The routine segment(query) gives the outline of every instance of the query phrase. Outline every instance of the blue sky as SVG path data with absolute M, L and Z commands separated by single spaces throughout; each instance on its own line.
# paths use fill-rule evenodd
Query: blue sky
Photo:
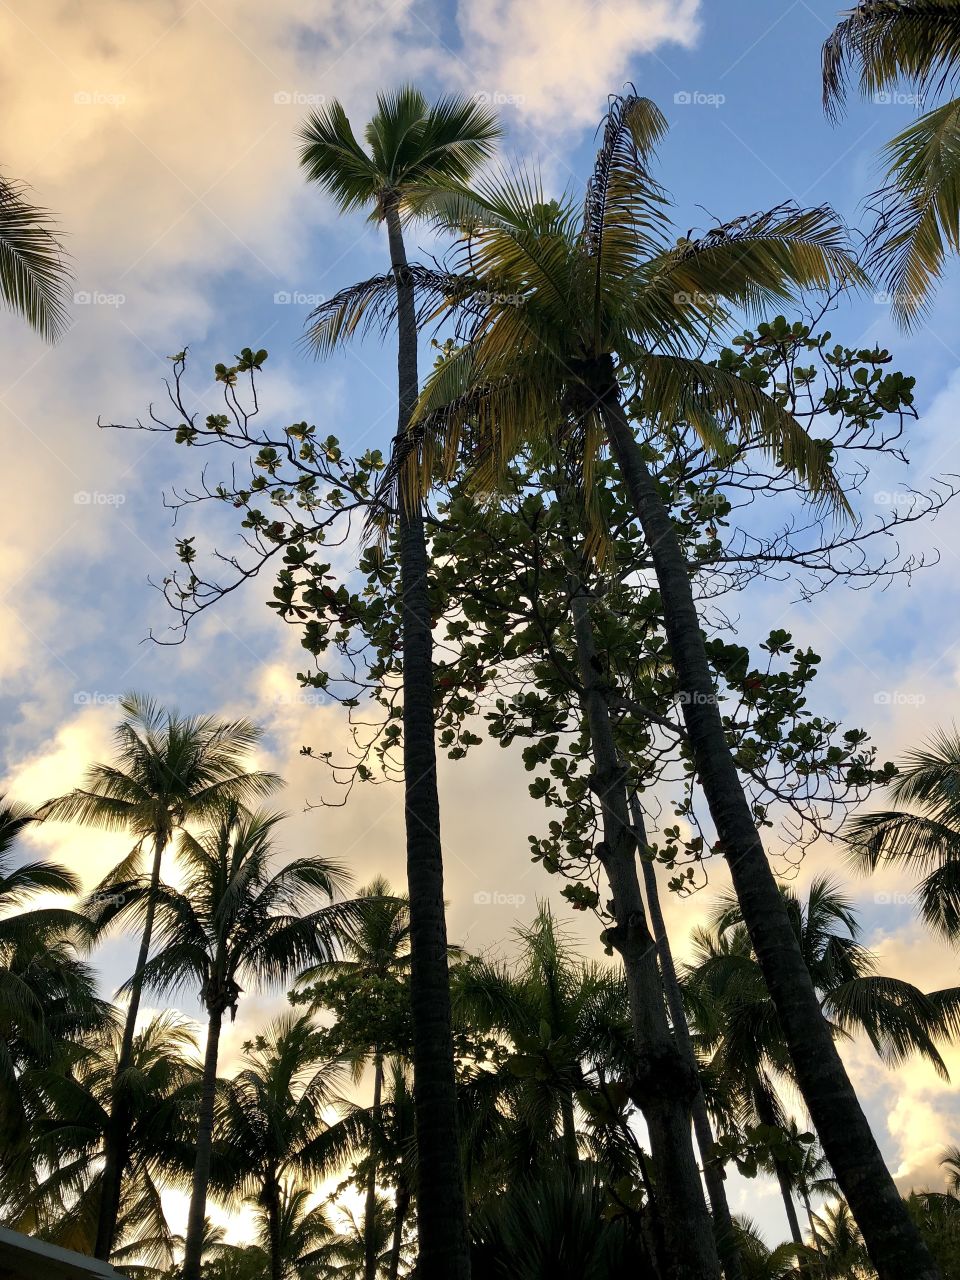
M 198 458 L 163 439 L 97 430 L 96 419 L 129 422 L 161 396 L 168 355 L 190 344 L 192 389 L 208 396 L 213 363 L 250 344 L 271 350 L 263 387 L 267 413 L 286 423 L 308 417 L 355 449 L 388 442 L 394 419 L 391 354 L 370 343 L 317 367 L 295 349 L 308 305 L 274 300 L 277 294 L 323 295 L 384 268 L 385 239 L 358 217 L 343 219 L 296 172 L 296 128 L 313 99 L 339 96 L 360 126 L 380 88 L 415 79 L 427 92 L 478 92 L 503 107 L 506 157 L 540 163 L 547 187 L 578 192 L 589 173 L 605 97 L 630 82 L 661 105 L 672 127 L 661 149 L 661 177 L 674 196 L 679 233 L 783 202 L 831 203 L 856 226 L 877 176 L 877 150 L 913 113 L 909 103 L 853 102 L 840 126 L 826 122 L 819 102 L 819 49 L 837 14 L 833 3 L 696 0 L 476 0 L 457 3 L 213 0 L 98 0 L 83 11 L 16 0 L 0 12 L 7 135 L 3 164 L 58 212 L 73 256 L 78 294 L 74 328 L 57 349 L 48 350 L 11 318 L 1 316 L 0 400 L 8 478 L 0 520 L 0 747 L 8 789 L 34 802 L 76 783 L 86 759 L 107 754 L 116 694 L 136 686 L 187 708 L 252 715 L 267 724 L 269 761 L 288 777 L 289 843 L 346 851 L 360 879 L 382 870 L 399 880 L 402 864 L 397 796 L 379 788 L 338 813 L 300 814 L 320 779 L 297 755 L 301 742 L 342 741 L 343 724 L 296 699 L 297 641 L 272 621 L 255 586 L 179 648 L 159 648 L 143 638 L 168 622 L 162 601 L 146 582 L 171 567 L 173 535 L 160 493 L 197 477 Z M 820 694 L 826 709 L 872 730 L 889 756 L 957 714 L 955 517 L 949 512 L 916 540 L 943 553 L 940 567 L 879 597 L 837 592 L 800 607 L 786 589 L 744 600 L 740 630 L 747 644 L 775 622 L 825 656 Z M 487 747 L 442 780 L 453 934 L 479 945 L 508 948 L 513 912 L 476 908 L 472 896 L 485 888 L 525 897 L 525 914 L 550 887 L 526 861 L 526 833 L 540 821 L 511 762 Z M 897 366 L 916 376 L 922 417 L 913 434 L 914 484 L 937 472 L 959 471 L 955 430 L 960 374 L 955 267 L 924 330 L 908 338 L 894 332 L 886 306 L 869 297 L 842 306 L 830 326 L 843 342 L 890 345 Z M 928 1179 L 957 1111 L 951 1093 L 920 1066 L 886 1074 L 860 1045 L 849 1047 L 850 1061 L 890 1160 L 905 1181 Z M 934 987 L 955 981 L 955 960 L 916 925 L 906 901 L 875 901 L 910 887 L 891 878 L 880 884 L 852 884 L 872 940 L 891 969 Z M 51 827 L 33 836 L 37 848 L 78 865 L 92 885 L 121 850 L 116 840 Z M 227 547 L 231 521 L 223 514 L 182 530 Z M 106 985 L 123 974 L 130 948 L 118 940 L 99 958 Z M 741 1202 L 781 1231 L 766 1190 L 747 1188 Z M 707 909 L 696 903 L 668 905 L 678 939 Z M 263 1000 L 241 1012 L 234 1048 L 270 1004 Z M 410 254 L 437 248 L 428 232 L 412 232 Z M 840 864 L 827 850 L 811 860 L 810 871 Z M 877 693 L 904 690 L 910 700 L 883 706 Z

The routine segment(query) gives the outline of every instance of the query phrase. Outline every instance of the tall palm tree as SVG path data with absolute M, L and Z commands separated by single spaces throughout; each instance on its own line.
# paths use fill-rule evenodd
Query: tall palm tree
M 424 490 L 443 459 L 451 465 L 461 445 L 476 465 L 477 485 L 493 485 L 519 446 L 567 431 L 583 454 L 589 481 L 591 458 L 607 442 L 650 550 L 693 762 L 764 975 L 789 1043 L 799 1088 L 884 1280 L 910 1274 L 932 1280 L 936 1270 L 903 1205 L 832 1039 L 767 858 L 726 734 L 683 548 L 651 465 L 659 426 L 686 420 L 720 451 L 732 436 L 764 445 L 824 502 L 846 509 L 827 450 L 762 389 L 699 357 L 726 316 L 724 305 L 752 310 L 804 287 L 827 288 L 864 280 L 831 210 L 781 207 L 670 245 L 664 193 L 650 175 L 649 162 L 666 123 L 652 102 L 632 96 L 613 102 L 583 209 L 569 199 L 548 201 L 535 177 L 520 175 L 472 192 L 459 188 L 434 199 L 447 224 L 464 228 L 458 279 L 424 272 L 438 305 L 463 317 L 463 344 L 427 381 L 414 419 L 411 458 L 391 470 L 399 492 Z M 373 282 L 363 296 L 333 300 L 327 311 L 330 326 L 356 325 L 375 313 L 384 288 Z M 648 424 L 647 440 L 637 440 L 631 418 Z
M 143 985 L 143 976 L 150 951 L 162 859 L 175 834 L 187 821 L 203 822 L 227 802 L 265 795 L 282 783 L 275 774 L 248 770 L 245 759 L 261 738 L 263 731 L 246 720 L 223 721 L 211 716 L 185 717 L 142 695 L 131 692 L 120 701 L 124 717 L 114 730 L 115 758 L 110 764 L 92 764 L 79 788 L 46 803 L 38 813 L 43 819 L 73 821 L 101 829 L 127 832 L 136 839 L 131 853 L 110 872 L 91 897 L 89 907 L 95 925 L 116 914 L 112 908 L 146 852 L 152 860 L 136 968 L 125 988 L 128 994 L 124 1034 L 117 1065 L 120 1073 L 129 1065 Z M 107 1260 L 111 1254 L 119 1207 L 120 1184 L 118 1158 L 124 1125 L 122 1090 L 114 1097 L 117 1111 L 105 1133 L 103 1191 L 94 1256 Z
M 161 884 L 153 895 L 151 883 L 131 884 L 123 900 L 109 909 L 115 918 L 142 921 L 155 895 L 161 947 L 144 968 L 144 984 L 165 993 L 196 982 L 208 1018 L 192 1188 L 184 1256 L 183 1280 L 199 1280 L 206 1200 L 211 1170 L 219 1045 L 224 1016 L 229 1009 L 234 1017 L 245 981 L 264 989 L 292 979 L 305 965 L 326 959 L 336 952 L 338 931 L 355 912 L 351 904 L 332 904 L 330 900 L 348 878 L 337 865 L 318 856 L 298 858 L 277 868 L 272 846 L 275 829 L 284 815 L 259 811 L 247 814 L 235 800 L 225 808 L 216 826 L 198 837 L 183 831 L 177 851 L 186 876 L 182 892 Z
M 28 809 L 0 797 L 0 1143 L 6 1155 L 0 1181 L 0 1200 L 15 1197 L 33 1182 L 34 1164 L 31 1152 L 30 1072 L 49 1069 L 57 1059 L 74 1057 L 85 1037 L 103 1030 L 110 1022 L 110 1007 L 97 996 L 95 974 L 79 955 L 78 948 L 87 935 L 87 921 L 69 908 L 29 906 L 31 898 L 40 893 L 78 894 L 80 880 L 64 866 L 44 861 L 14 863 L 16 840 L 34 817 Z
M 297 985 L 301 987 L 320 979 L 338 984 L 347 999 L 361 1000 L 368 1016 L 361 1042 L 344 1043 L 339 1047 L 352 1057 L 357 1073 L 370 1058 L 374 1071 L 365 1209 L 366 1254 L 364 1280 L 376 1280 L 377 1178 L 378 1166 L 376 1145 L 380 1131 L 386 1055 L 393 1049 L 385 1038 L 389 1030 L 377 1025 L 375 1010 L 378 995 L 403 991 L 405 997 L 410 963 L 410 922 L 407 902 L 394 896 L 387 880 L 379 877 L 358 891 L 359 918 L 340 939 L 345 955 L 302 973 Z M 387 996 L 388 1016 L 392 1002 Z M 322 985 L 317 994 L 322 1002 Z
M 91 1253 L 95 1241 L 103 1170 L 96 1165 L 112 1110 L 112 1096 L 119 1087 L 124 1091 L 127 1120 L 120 1157 L 121 1211 L 113 1258 L 116 1263 L 129 1256 L 158 1265 L 171 1264 L 173 1239 L 165 1221 L 160 1194 L 162 1186 L 187 1182 L 200 1081 L 195 1042 L 188 1021 L 169 1011 L 152 1019 L 135 1037 L 130 1062 L 123 1074 L 116 1071 L 123 1031 L 119 1024 L 88 1040 L 83 1054 L 71 1071 L 50 1071 L 34 1080 L 38 1106 L 34 1124 L 33 1155 L 49 1173 L 37 1187 L 33 1199 L 47 1238 L 82 1253 Z
M 398 532 L 401 568 L 402 614 L 403 741 L 408 887 L 410 897 L 415 1080 L 420 1178 L 420 1268 L 424 1280 L 468 1280 L 469 1266 L 466 1214 L 456 1132 L 456 1098 L 449 1000 L 439 803 L 437 794 L 431 621 L 426 547 L 420 499 L 409 493 L 399 504 Z M 391 266 L 389 279 L 398 331 L 398 441 L 404 441 L 419 391 L 417 318 L 413 279 L 408 266 L 402 226 L 429 187 L 441 181 L 465 181 L 490 154 L 500 131 L 492 113 L 478 102 L 449 96 L 431 107 L 417 89 L 406 87 L 378 99 L 377 111 L 365 130 L 366 150 L 357 140 L 339 101 L 311 114 L 302 131 L 301 161 L 308 177 L 330 193 L 343 213 L 368 208 L 372 221 L 387 224 Z M 350 335 L 348 329 L 331 330 L 320 321 L 310 330 L 314 349 L 319 355 Z
M 47 340 L 54 341 L 62 335 L 68 324 L 66 305 L 69 273 L 51 213 L 28 200 L 26 186 L 0 176 L 0 298 L 6 306 L 21 315 Z
M 960 98 L 951 98 L 920 117 L 892 139 L 884 153 L 887 169 L 879 238 L 871 263 L 882 270 L 892 296 L 893 313 L 908 328 L 916 323 L 928 307 L 933 289 L 942 274 L 946 254 L 960 251 Z M 919 100 L 955 84 L 960 70 L 960 3 L 956 0 L 860 0 L 843 18 L 823 46 L 823 86 L 825 107 L 835 118 L 842 108 L 851 74 L 857 70 L 860 94 L 875 96 L 905 82 L 916 86 Z
M 517 928 L 518 952 L 514 965 L 492 963 L 476 957 L 459 966 L 454 988 L 456 1012 L 478 1031 L 503 1035 L 513 1049 L 504 1066 L 503 1079 L 511 1098 L 516 1130 L 515 1150 L 511 1157 L 521 1171 L 558 1152 L 573 1171 L 580 1165 L 581 1146 L 576 1117 L 576 1094 L 585 1086 L 589 1064 L 602 1059 L 606 1048 L 621 1055 L 628 1036 L 622 1012 L 624 989 L 605 967 L 583 962 L 563 933 L 548 905 L 540 904 L 536 917 L 529 925 Z
M 916 889 L 920 914 L 933 929 L 954 941 L 960 938 L 960 732 L 955 729 L 938 731 L 927 744 L 906 753 L 889 788 L 895 808 L 857 815 L 850 819 L 844 829 L 852 863 L 861 871 L 872 871 L 883 864 L 902 865 L 924 874 Z
M 694 956 L 684 975 L 685 990 L 701 1051 L 708 1055 L 708 1070 L 718 1078 L 737 1125 L 759 1125 L 789 1133 L 791 1127 L 778 1097 L 777 1078 L 795 1081 L 796 1075 L 783 1030 L 735 899 L 721 897 L 709 928 L 694 932 Z M 876 974 L 876 959 L 859 941 L 860 928 L 851 904 L 834 881 L 818 876 L 803 901 L 790 888 L 781 888 L 792 932 L 797 939 L 832 1032 L 838 1038 L 860 1031 L 866 1034 L 880 1056 L 894 1065 L 914 1052 L 922 1054 L 943 1075 L 946 1069 L 934 1039 L 946 1031 L 938 1005 L 910 983 Z M 794 1243 L 804 1243 L 793 1197 L 801 1172 L 775 1153 L 772 1158 Z
M 273 1280 L 284 1280 L 289 1270 L 285 1236 L 289 1236 L 290 1201 L 285 1189 L 328 1171 L 322 1139 L 329 1127 L 324 1113 L 337 1101 L 336 1090 L 343 1080 L 343 1067 L 322 1060 L 326 1046 L 320 1030 L 309 1015 L 284 1014 L 259 1035 L 246 1052 L 242 1067 L 225 1085 L 215 1115 L 215 1167 L 216 1183 L 257 1203 L 266 1229 L 267 1271 Z

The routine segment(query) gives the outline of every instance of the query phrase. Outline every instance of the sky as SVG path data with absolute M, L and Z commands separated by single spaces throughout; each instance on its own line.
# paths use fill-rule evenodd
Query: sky
M 98 422 L 132 423 L 162 396 L 169 355 L 188 346 L 190 395 L 213 408 L 211 367 L 246 345 L 271 351 L 262 384 L 266 414 L 279 423 L 308 419 L 355 451 L 386 444 L 395 418 L 392 351 L 370 342 L 317 366 L 296 347 L 306 314 L 317 300 L 385 267 L 385 236 L 360 217 L 343 218 L 298 172 L 296 129 L 312 106 L 340 97 L 357 126 L 369 118 L 377 91 L 413 80 L 428 93 L 477 93 L 502 112 L 505 160 L 537 163 L 549 190 L 582 193 L 607 97 L 629 83 L 661 105 L 671 129 L 661 148 L 661 177 L 673 195 L 679 233 L 784 202 L 830 203 L 854 225 L 867 225 L 862 201 L 878 181 L 877 150 L 915 111 L 906 94 L 852 105 L 839 126 L 824 120 L 819 97 L 819 50 L 837 15 L 832 0 L 770 5 L 762 0 L 430 0 L 273 0 L 7 1 L 0 9 L 0 69 L 5 121 L 3 172 L 31 184 L 37 201 L 57 212 L 72 260 L 76 291 L 69 334 L 51 349 L 13 317 L 0 314 L 0 408 L 7 479 L 0 516 L 0 767 L 8 794 L 34 804 L 77 784 L 88 761 L 108 758 L 118 695 L 139 688 L 187 711 L 250 716 L 268 730 L 260 760 L 285 776 L 286 850 L 324 852 L 348 862 L 360 884 L 378 872 L 402 883 L 402 800 L 396 786 L 359 790 L 345 809 L 303 810 L 325 792 L 321 773 L 298 749 L 344 743 L 341 713 L 300 696 L 295 678 L 303 651 L 262 605 L 268 584 L 258 583 L 200 622 L 182 647 L 155 645 L 171 619 L 152 583 L 173 567 L 173 531 L 163 495 L 198 478 L 199 460 L 162 437 L 99 429 Z M 870 730 L 887 759 L 957 718 L 957 513 L 950 509 L 912 537 L 916 549 L 939 553 L 938 565 L 881 593 L 835 590 L 802 606 L 787 587 L 744 598 L 738 620 L 744 644 L 782 625 L 825 658 L 815 694 L 826 712 Z M 543 820 L 514 757 L 487 743 L 460 765 L 443 764 L 440 781 L 451 938 L 507 956 L 513 928 L 552 887 L 527 857 L 527 837 Z M 911 428 L 909 481 L 916 487 L 960 468 L 955 428 L 960 392 L 957 268 L 949 270 L 926 327 L 908 338 L 895 330 L 882 292 L 843 305 L 830 326 L 847 345 L 889 345 L 897 367 L 916 377 L 920 421 Z M 843 1050 L 886 1156 L 903 1188 L 938 1184 L 937 1152 L 960 1136 L 956 1089 L 917 1062 L 890 1073 L 861 1043 Z M 931 989 L 956 983 L 956 957 L 914 921 L 907 878 L 888 875 L 848 884 L 884 969 Z M 92 886 L 125 850 L 122 838 L 49 824 L 31 831 L 24 850 L 68 862 Z M 786 1233 L 773 1186 L 731 1180 L 735 1211 L 750 1211 L 774 1240 Z M 278 1005 L 273 997 L 247 997 L 224 1043 L 227 1070 L 244 1040 Z M 677 948 L 710 907 L 705 896 L 665 904 Z M 129 940 L 114 939 L 96 957 L 106 990 L 127 975 L 133 954 Z M 230 521 L 197 516 L 189 529 L 201 546 L 230 546 Z M 798 883 L 825 869 L 844 874 L 838 850 L 811 854 Z M 438 248 L 429 231 L 411 232 L 410 257 Z M 884 502 L 869 486 L 861 501 L 869 518 Z M 597 942 L 578 917 L 587 950 Z

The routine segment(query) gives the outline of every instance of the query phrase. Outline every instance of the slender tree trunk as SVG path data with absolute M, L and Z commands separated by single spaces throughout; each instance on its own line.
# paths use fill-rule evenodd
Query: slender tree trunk
M 207 1193 L 211 1169 L 214 1115 L 219 1044 L 224 1010 L 215 1006 L 210 1009 L 202 1081 L 196 1152 L 183 1265 L 183 1280 L 200 1280 L 200 1275 Z
M 622 957 L 626 977 L 637 1058 L 637 1074 L 632 1092 L 647 1122 L 657 1198 L 667 1256 L 664 1272 L 672 1280 L 710 1280 L 720 1276 L 715 1240 L 691 1140 L 690 1104 L 699 1087 L 696 1069 L 683 1059 L 669 1031 L 658 969 L 656 945 L 648 929 L 636 864 L 636 843 L 628 812 L 627 774 L 619 758 L 597 658 L 587 600 L 581 585 L 572 579 L 571 604 L 583 700 L 594 760 L 592 784 L 602 810 L 603 840 L 597 851 L 611 888 L 616 925 L 607 935 Z
M 824 1273 L 824 1263 L 822 1243 L 816 1228 L 810 1197 L 805 1187 L 801 1186 L 800 1192 L 804 1205 L 810 1233 L 818 1258 L 818 1271 L 821 1277 Z
M 364 1225 L 364 1234 L 365 1280 L 376 1280 L 377 1264 L 376 1213 L 376 1186 L 379 1130 L 381 1125 L 382 1093 L 384 1073 L 382 1055 L 376 1050 L 374 1058 L 374 1081 L 371 1136 L 369 1152 L 370 1168 L 367 1180 Z
M 267 1188 L 267 1214 L 270 1248 L 270 1268 L 271 1280 L 283 1280 L 284 1271 L 281 1242 L 279 1188 L 275 1176 L 271 1176 L 270 1182 Z
M 108 1261 L 113 1249 L 119 1212 L 123 1167 L 120 1150 L 129 1121 L 129 1101 L 123 1095 L 118 1082 L 130 1064 L 143 986 L 143 974 L 149 955 L 155 916 L 162 857 L 166 842 L 159 834 L 155 839 L 147 908 L 136 965 L 131 982 L 129 999 L 109 1115 L 104 1137 L 104 1162 L 94 1257 Z
M 567 1164 L 572 1171 L 576 1171 L 579 1165 L 579 1147 L 575 1119 L 573 1092 L 565 1088 L 561 1092 L 560 1104 L 561 1110 L 562 1132 L 564 1154 Z
M 410 1202 L 409 1190 L 402 1181 L 398 1183 L 395 1196 L 394 1222 L 388 1274 L 388 1280 L 398 1280 L 401 1257 L 403 1231 Z
M 791 1238 L 794 1244 L 803 1246 L 803 1239 L 799 1221 L 792 1193 L 792 1181 L 789 1170 L 782 1160 L 774 1158 L 774 1168 L 785 1210 Z M 779 1127 L 779 1118 L 769 1095 L 762 1085 L 753 1089 L 754 1110 L 761 1125 L 773 1128 Z
M 404 779 L 411 960 L 411 995 L 417 1171 L 418 1280 L 470 1280 L 470 1262 L 466 1204 L 459 1144 L 436 762 L 431 617 L 428 584 L 428 563 L 421 506 L 401 482 L 399 529 L 402 605 Z M 398 302 L 398 366 L 399 388 L 398 447 L 404 448 L 407 426 L 418 395 L 417 332 L 413 287 L 409 279 L 399 213 L 395 202 L 385 209 Z
M 715 1140 L 702 1088 L 698 1087 L 692 1106 L 693 1123 L 712 1212 L 718 1252 L 726 1280 L 743 1280 L 736 1235 L 726 1194 L 724 1172 L 713 1156 Z M 650 920 L 657 945 L 666 1000 L 678 1048 L 699 1076 L 699 1071 L 660 901 L 655 867 L 647 857 L 641 857 L 641 865 Z M 635 792 L 630 797 L 631 815 L 639 844 L 647 845 L 647 833 L 638 797 Z
M 690 582 L 689 570 L 673 523 L 623 409 L 614 379 L 599 390 L 600 406 L 612 450 L 649 547 L 663 603 L 665 628 L 674 666 L 683 692 L 683 713 L 698 780 L 704 792 L 749 934 L 789 1048 L 799 1087 L 842 1192 L 850 1206 L 881 1280 L 941 1280 L 937 1269 L 893 1182 L 836 1048 L 768 862 L 725 734 Z

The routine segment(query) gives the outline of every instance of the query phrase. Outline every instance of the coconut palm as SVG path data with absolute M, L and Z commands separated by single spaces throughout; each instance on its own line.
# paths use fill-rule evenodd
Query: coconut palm
M 398 1000 L 405 1032 L 410 961 L 409 940 L 410 934 L 409 909 L 405 900 L 395 897 L 386 879 L 379 877 L 358 891 L 359 919 L 341 938 L 344 955 L 302 974 L 297 984 L 301 989 L 319 981 L 313 995 L 322 1004 L 333 983 L 339 990 L 338 1005 L 345 1015 L 351 1004 L 362 1009 L 360 1028 L 347 1025 L 347 1016 L 338 1017 L 339 1047 L 352 1059 L 357 1077 L 368 1060 L 372 1060 L 374 1074 L 365 1207 L 367 1250 L 363 1280 L 376 1280 L 375 1216 L 378 1165 L 376 1145 L 380 1130 L 386 1055 L 393 1050 Z
M 454 990 L 456 1012 L 477 1031 L 504 1037 L 512 1050 L 501 1075 L 514 1119 L 513 1151 L 500 1151 L 517 1175 L 535 1168 L 539 1160 L 559 1154 L 574 1171 L 582 1158 L 576 1115 L 576 1095 L 586 1084 L 590 1064 L 603 1059 L 608 1068 L 628 1055 L 629 1031 L 623 1015 L 624 988 L 605 967 L 584 963 L 565 937 L 549 906 L 541 903 L 531 924 L 516 929 L 518 952 L 514 965 L 492 963 L 474 957 L 458 968 Z
M 694 958 L 684 972 L 684 988 L 701 1052 L 707 1056 L 707 1070 L 721 1081 L 721 1093 L 737 1128 L 760 1126 L 789 1136 L 791 1127 L 778 1096 L 777 1079 L 796 1081 L 796 1072 L 777 1011 L 766 985 L 736 899 L 721 897 L 709 927 L 694 932 Z M 934 1040 L 947 1031 L 938 1004 L 909 983 L 877 974 L 875 957 L 859 942 L 860 928 L 851 904 L 834 880 L 818 876 L 802 901 L 790 887 L 781 890 L 791 929 L 799 945 L 833 1035 L 840 1038 L 862 1031 L 885 1061 L 895 1066 L 912 1053 L 920 1053 L 944 1076 L 947 1071 Z M 775 1151 L 770 1160 L 777 1177 L 794 1243 L 803 1244 L 793 1196 L 803 1178 L 803 1168 Z
M 521 446 L 563 434 L 582 455 L 588 487 L 595 450 L 607 442 L 649 547 L 695 770 L 793 1057 L 798 1083 L 827 1152 L 884 1278 L 934 1275 L 923 1243 L 908 1217 L 832 1039 L 772 874 L 725 732 L 684 551 L 651 465 L 659 427 L 685 420 L 721 453 L 732 438 L 765 447 L 822 501 L 846 508 L 826 450 L 774 398 L 699 354 L 725 319 L 724 304 L 753 311 L 802 287 L 831 288 L 865 279 L 846 248 L 846 237 L 831 210 L 782 207 L 670 244 L 664 193 L 648 172 L 653 152 L 666 124 L 652 102 L 632 96 L 613 102 L 583 209 L 571 199 L 547 200 L 537 178 L 523 174 L 434 198 L 447 224 L 464 228 L 457 275 L 420 272 L 442 310 L 462 316 L 461 345 L 428 379 L 414 417 L 409 458 L 390 471 L 397 490 L 423 491 L 443 461 L 451 467 L 461 447 L 474 464 L 478 486 L 492 485 Z M 365 295 L 329 304 L 329 325 L 372 323 L 383 312 L 384 289 L 372 281 Z M 638 441 L 632 421 L 648 423 L 648 440 Z
M 129 883 L 122 899 L 108 910 L 113 919 L 142 921 L 155 897 L 160 947 L 143 971 L 144 984 L 160 992 L 174 991 L 196 982 L 208 1020 L 190 1207 L 184 1257 L 183 1280 L 199 1280 L 206 1194 L 210 1180 L 219 1047 L 224 1016 L 229 1009 L 234 1016 L 245 981 L 266 989 L 290 980 L 307 965 L 326 959 L 336 953 L 338 932 L 354 915 L 352 904 L 331 904 L 334 893 L 346 883 L 346 875 L 336 864 L 319 857 L 301 857 L 277 867 L 272 845 L 275 830 L 284 815 L 262 811 L 247 813 L 235 800 L 224 808 L 216 825 L 198 837 L 183 831 L 177 847 L 185 878 L 182 892 L 161 884 L 154 895 L 151 882 Z
M 49 211 L 35 205 L 29 200 L 26 187 L 21 183 L 0 177 L 0 296 L 7 307 L 21 315 L 47 340 L 54 341 L 63 334 L 68 324 L 67 291 L 70 278 L 53 219 Z
M 337 1090 L 344 1081 L 344 1066 L 324 1061 L 325 1037 L 309 1015 L 288 1013 L 281 1016 L 247 1048 L 240 1070 L 224 1085 L 215 1116 L 215 1179 L 218 1184 L 256 1203 L 265 1225 L 266 1270 L 273 1280 L 285 1280 L 291 1266 L 285 1241 L 292 1231 L 290 1215 L 296 1216 L 285 1188 L 328 1172 L 322 1138 L 329 1128 L 325 1114 L 338 1100 Z M 303 1237 L 302 1221 L 297 1217 L 297 1227 Z
M 97 1164 L 118 1088 L 123 1090 L 126 1124 L 119 1159 L 122 1204 L 113 1256 L 117 1264 L 131 1257 L 159 1266 L 172 1263 L 173 1239 L 163 1215 L 160 1196 L 162 1186 L 187 1182 L 200 1083 L 195 1041 L 188 1020 L 169 1012 L 154 1018 L 135 1036 L 130 1061 L 123 1073 L 117 1069 L 123 1030 L 118 1024 L 86 1040 L 85 1051 L 68 1071 L 33 1072 L 34 1105 L 32 1154 L 39 1165 L 50 1171 L 35 1187 L 29 1207 L 45 1238 L 82 1253 L 92 1252 L 97 1229 L 103 1170 Z
M 420 501 L 409 494 L 399 505 L 398 533 L 401 565 L 403 673 L 403 737 L 408 884 L 411 916 L 412 990 L 420 1188 L 420 1264 L 423 1280 L 465 1280 L 469 1273 L 466 1215 L 456 1137 L 456 1097 L 449 1004 L 442 864 L 434 730 L 432 645 L 427 556 Z M 303 127 L 301 160 L 308 177 L 331 194 L 342 212 L 369 209 L 371 221 L 387 225 L 391 266 L 388 282 L 398 329 L 398 440 L 404 437 L 418 394 L 416 305 L 402 229 L 426 189 L 440 181 L 465 181 L 489 155 L 500 131 L 491 112 L 477 101 L 448 96 L 431 107 L 417 89 L 406 87 L 378 98 L 377 111 L 365 130 L 366 150 L 357 140 L 339 101 L 313 113 Z M 320 355 L 349 336 L 349 328 L 330 328 L 319 316 L 309 333 L 314 350 Z
M 885 864 L 900 865 L 924 874 L 916 892 L 920 913 L 930 926 L 949 939 L 960 939 L 960 733 L 955 729 L 938 731 L 928 743 L 906 754 L 889 788 L 895 808 L 857 815 L 849 820 L 844 830 L 853 864 L 861 871 L 872 871 Z
M 814 1215 L 816 1234 L 820 1247 L 817 1266 L 824 1280 L 873 1280 L 874 1273 L 862 1239 L 848 1205 L 842 1200 L 826 1207 L 820 1215 Z
M 942 274 L 946 255 L 960 248 L 960 98 L 951 98 L 920 117 L 892 139 L 883 153 L 887 168 L 879 240 L 870 261 L 881 270 L 892 296 L 893 313 L 908 328 L 916 323 L 928 307 L 934 286 Z M 852 74 L 857 74 L 859 92 L 874 97 L 903 83 L 915 85 L 919 100 L 955 84 L 960 67 L 960 3 L 956 0 L 862 0 L 843 17 L 823 47 L 824 104 L 835 118 L 842 108 Z
M 110 909 L 146 853 L 151 859 L 151 889 L 147 896 L 136 967 L 125 989 L 128 993 L 124 1036 L 118 1060 L 118 1072 L 127 1069 L 142 995 L 143 975 L 150 949 L 162 859 L 175 834 L 188 821 L 202 822 L 227 802 L 266 795 L 282 783 L 276 775 L 246 768 L 246 758 L 262 737 L 262 730 L 245 720 L 223 721 L 211 716 L 185 717 L 142 695 L 131 692 L 120 701 L 125 716 L 114 731 L 114 760 L 109 764 L 96 763 L 89 768 L 81 786 L 43 805 L 38 815 L 46 820 L 76 821 L 102 830 L 127 832 L 136 839 L 131 853 L 108 874 L 91 896 L 89 910 L 95 924 L 116 913 Z M 94 1256 L 106 1259 L 111 1254 L 119 1206 L 118 1154 L 124 1125 L 123 1112 L 118 1112 L 105 1133 L 103 1194 Z

